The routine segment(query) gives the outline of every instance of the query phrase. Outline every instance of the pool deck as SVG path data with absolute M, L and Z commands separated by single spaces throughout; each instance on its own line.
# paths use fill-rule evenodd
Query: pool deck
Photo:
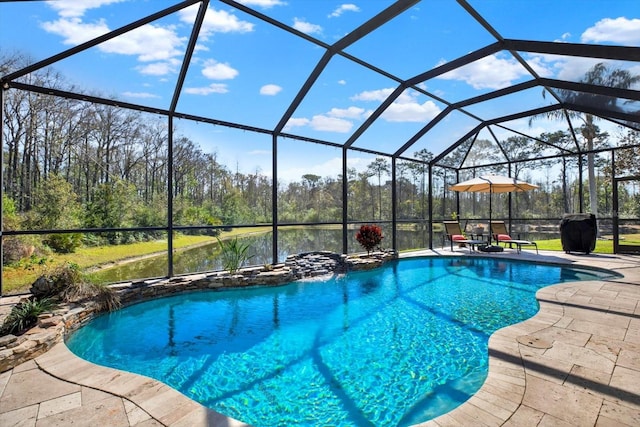
M 424 427 L 457 426 L 640 426 L 640 256 L 592 255 L 540 251 L 539 255 L 525 249 L 519 255 L 513 250 L 493 254 L 471 253 L 465 248 L 455 248 L 454 255 L 469 257 L 488 256 L 606 268 L 622 274 L 622 278 L 560 284 L 541 289 L 537 294 L 541 307 L 540 312 L 530 320 L 496 331 L 489 340 L 490 363 L 488 378 L 480 390 L 467 402 L 450 412 L 420 425 Z M 99 426 L 104 427 L 127 426 L 241 426 L 246 424 L 222 416 L 197 404 L 169 387 L 149 378 L 95 365 L 74 356 L 62 342 L 40 357 L 0 374 L 0 426 Z M 453 255 L 448 249 L 414 252 L 410 255 Z M 11 297 L 0 300 L 0 306 L 11 304 Z

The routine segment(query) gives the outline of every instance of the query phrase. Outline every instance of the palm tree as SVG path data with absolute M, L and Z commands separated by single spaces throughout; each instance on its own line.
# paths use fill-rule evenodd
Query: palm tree
M 597 191 L 595 169 L 594 141 L 598 135 L 598 128 L 594 123 L 595 117 L 591 114 L 574 111 L 566 111 L 567 117 L 581 120 L 584 124 L 580 129 L 581 134 L 584 138 L 586 143 L 589 190 L 590 210 L 597 218 Z M 632 75 L 628 70 L 610 69 L 603 63 L 598 63 L 586 72 L 580 83 L 623 89 L 628 89 L 640 80 L 640 75 Z M 558 89 L 556 93 L 560 100 L 567 103 L 609 109 L 622 110 L 617 104 L 619 98 L 584 92 L 562 89 Z M 542 115 L 543 117 L 560 120 L 566 119 L 565 110 L 556 110 Z M 530 125 L 533 120 L 541 116 L 533 116 L 530 120 Z M 542 93 L 545 98 L 546 88 Z

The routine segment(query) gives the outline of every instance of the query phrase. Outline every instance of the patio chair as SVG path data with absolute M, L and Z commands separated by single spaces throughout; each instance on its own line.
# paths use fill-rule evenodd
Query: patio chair
M 472 239 L 467 239 L 462 230 L 459 223 L 456 221 L 445 221 L 443 222 L 445 229 L 445 237 L 448 241 L 449 239 L 451 251 L 453 251 L 453 244 L 463 244 L 468 245 L 470 252 L 475 250 L 475 246 L 488 243 L 484 240 Z
M 520 253 L 523 246 L 534 246 L 537 254 L 539 254 L 538 250 L 537 243 L 532 241 L 516 239 L 512 239 L 507 230 L 504 221 L 491 221 L 490 225 L 491 229 L 491 234 L 498 244 L 503 243 L 511 248 L 516 245 L 517 252 Z

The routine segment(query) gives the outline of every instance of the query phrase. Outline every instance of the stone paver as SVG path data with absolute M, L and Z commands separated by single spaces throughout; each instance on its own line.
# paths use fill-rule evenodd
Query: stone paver
M 81 391 L 75 393 L 69 394 L 40 403 L 40 407 L 38 413 L 38 419 L 44 418 L 74 409 L 80 408 L 82 405 Z
M 0 414 L 0 425 L 4 427 L 20 427 L 35 426 L 36 424 L 37 417 L 39 406 L 37 403 L 32 405 L 28 406 L 6 412 L 5 413 L 3 408 Z
M 489 340 L 489 374 L 483 387 L 465 404 L 420 426 L 493 426 L 528 427 L 640 426 L 640 258 L 629 256 L 575 256 L 542 251 L 538 257 L 535 253 L 507 251 L 491 255 L 613 269 L 625 277 L 590 282 L 568 283 L 541 289 L 537 295 L 542 309 L 534 318 L 498 331 Z M 61 343 L 39 357 L 0 374 L 0 426 L 56 426 L 153 427 L 244 426 L 241 422 L 227 418 L 192 401 L 176 391 L 152 379 L 95 365 L 76 357 Z M 440 251 L 426 251 L 412 255 L 447 254 Z M 0 307 L 6 310 L 7 302 L 4 297 Z M 464 256 L 485 256 L 464 252 Z
M 76 407 L 42 418 L 38 417 L 37 427 L 81 425 L 86 427 L 93 426 L 129 427 L 130 425 L 123 403 L 122 399 L 116 396 L 109 396 L 108 398 L 89 404 Z
M 9 411 L 23 407 L 48 401 L 71 394 L 79 392 L 81 389 L 79 385 L 58 380 L 39 369 L 35 368 L 18 372 L 11 375 L 3 393 L 1 399 L 2 407 L 1 412 Z

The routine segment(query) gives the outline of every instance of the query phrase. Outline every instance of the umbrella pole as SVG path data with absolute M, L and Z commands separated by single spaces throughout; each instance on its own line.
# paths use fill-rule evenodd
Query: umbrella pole
M 493 245 L 492 244 L 492 231 L 491 227 L 492 211 L 492 193 L 491 182 L 489 182 L 489 222 L 488 226 L 489 236 L 489 246 Z

